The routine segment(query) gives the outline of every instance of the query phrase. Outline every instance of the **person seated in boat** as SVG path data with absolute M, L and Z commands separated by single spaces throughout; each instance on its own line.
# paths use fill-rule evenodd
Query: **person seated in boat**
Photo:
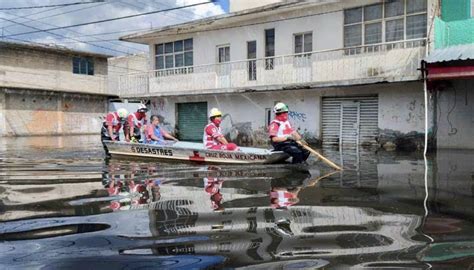
M 292 157 L 292 163 L 301 163 L 305 161 L 311 153 L 305 149 L 296 142 L 302 139 L 301 135 L 297 131 L 293 129 L 288 119 L 288 113 L 289 109 L 287 105 L 283 103 L 278 103 L 274 106 L 273 111 L 276 115 L 274 120 L 270 123 L 269 130 L 269 135 L 272 145 L 276 151 L 282 151 L 288 154 Z
M 150 118 L 150 124 L 146 126 L 145 139 L 145 143 L 150 144 L 155 144 L 160 145 L 167 144 L 167 142 L 164 138 L 177 142 L 178 140 L 173 136 L 160 127 L 160 121 L 158 116 L 153 114 Z
M 210 109 L 209 117 L 210 123 L 204 127 L 203 143 L 205 148 L 215 150 L 225 150 L 234 151 L 239 150 L 237 145 L 233 143 L 229 143 L 225 138 L 221 131 L 220 125 L 221 123 L 222 114 L 217 108 Z
M 136 112 L 129 115 L 127 119 L 127 133 L 128 137 L 126 137 L 127 142 L 128 141 L 135 142 L 140 142 L 143 138 L 142 133 L 143 129 L 147 122 L 146 117 L 146 113 L 148 109 L 145 104 L 140 104 Z

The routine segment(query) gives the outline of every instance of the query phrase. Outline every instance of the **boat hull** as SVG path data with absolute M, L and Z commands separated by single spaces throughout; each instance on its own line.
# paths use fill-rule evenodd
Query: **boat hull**
M 135 158 L 142 158 L 173 161 L 188 161 L 201 163 L 232 164 L 269 164 L 281 162 L 285 160 L 289 157 L 286 153 L 279 151 L 270 151 L 266 149 L 241 147 L 241 151 L 231 151 L 211 150 L 203 148 L 201 143 L 180 142 L 170 145 L 155 145 L 136 143 L 118 142 L 106 141 L 105 144 L 109 152 L 113 156 L 117 156 Z

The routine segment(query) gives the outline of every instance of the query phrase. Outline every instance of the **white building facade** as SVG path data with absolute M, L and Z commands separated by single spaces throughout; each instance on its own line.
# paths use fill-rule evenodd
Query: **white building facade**
M 121 39 L 150 45 L 150 70 L 122 76 L 119 83 L 119 95 L 123 97 L 149 99 L 152 111 L 163 116 L 167 124 L 176 130 L 182 140 L 200 140 L 208 109 L 219 107 L 224 113 L 224 130 L 236 143 L 250 145 L 261 144 L 267 141 L 266 129 L 272 117 L 271 109 L 276 102 L 286 102 L 290 108 L 290 120 L 308 140 L 321 141 L 325 144 L 399 145 L 410 145 L 412 149 L 419 147 L 424 131 L 424 115 L 423 84 L 418 69 L 429 45 L 429 23 L 436 9 L 436 1 L 422 0 L 399 0 L 388 3 L 367 0 L 348 3 L 344 1 L 318 1 L 312 2 L 286 1 L 183 24 L 126 36 Z

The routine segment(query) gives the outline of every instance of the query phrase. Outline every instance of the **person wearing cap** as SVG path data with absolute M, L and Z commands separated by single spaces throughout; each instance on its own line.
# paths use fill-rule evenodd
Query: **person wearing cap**
M 152 115 L 150 118 L 150 122 L 151 124 L 147 126 L 145 133 L 145 143 L 150 144 L 155 144 L 159 145 L 166 144 L 166 142 L 165 138 L 170 140 L 174 140 L 175 142 L 179 141 L 175 137 L 171 135 L 159 126 L 160 122 L 159 117 L 156 115 Z
M 209 117 L 210 123 L 204 128 L 203 141 L 204 146 L 206 149 L 219 150 L 226 150 L 233 151 L 238 150 L 238 146 L 233 143 L 229 143 L 225 138 L 221 131 L 220 124 L 221 124 L 222 114 L 217 108 L 213 108 L 210 110 Z
M 269 135 L 272 145 L 276 151 L 282 151 L 288 154 L 292 157 L 292 163 L 301 163 L 305 161 L 311 153 L 302 147 L 296 142 L 302 139 L 301 135 L 297 131 L 293 129 L 288 119 L 288 113 L 289 109 L 287 105 L 281 102 L 274 105 L 273 111 L 276 115 L 274 120 L 270 123 L 269 130 Z
M 147 122 L 146 117 L 146 113 L 148 110 L 145 104 L 140 104 L 136 112 L 129 115 L 127 119 L 127 123 L 126 127 L 128 130 L 126 139 L 127 141 L 138 142 L 142 139 L 141 133 L 145 126 Z
M 119 132 L 128 114 L 128 110 L 121 108 L 114 112 L 109 112 L 106 116 L 103 122 L 101 130 L 101 140 L 102 144 L 107 156 L 111 156 L 110 155 L 104 141 L 120 141 Z

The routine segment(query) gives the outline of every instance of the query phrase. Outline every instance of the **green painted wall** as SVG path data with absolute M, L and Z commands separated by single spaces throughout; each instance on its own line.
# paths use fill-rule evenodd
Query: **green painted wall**
M 441 13 L 442 19 L 446 22 L 469 19 L 471 17 L 470 10 L 471 4 L 471 0 L 442 0 L 441 9 Z
M 439 18 L 435 18 L 435 48 L 437 49 L 452 46 L 466 44 L 474 44 L 474 18 L 467 19 L 465 20 L 446 22 Z

